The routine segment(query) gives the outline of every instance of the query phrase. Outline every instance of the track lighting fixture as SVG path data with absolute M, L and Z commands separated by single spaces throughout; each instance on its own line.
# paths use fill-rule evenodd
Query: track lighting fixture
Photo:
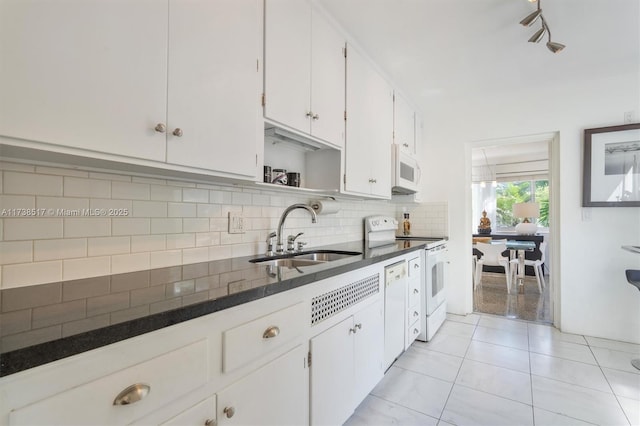
M 541 0 L 537 0 L 537 10 L 528 15 L 523 20 L 519 21 L 521 25 L 528 27 L 532 25 L 537 21 L 540 20 L 541 24 L 541 28 L 532 35 L 527 42 L 538 43 L 541 41 L 545 34 L 548 36 L 548 41 L 546 45 L 551 52 L 556 53 L 561 51 L 566 47 L 563 44 L 551 41 L 551 31 L 542 13 L 541 4 Z

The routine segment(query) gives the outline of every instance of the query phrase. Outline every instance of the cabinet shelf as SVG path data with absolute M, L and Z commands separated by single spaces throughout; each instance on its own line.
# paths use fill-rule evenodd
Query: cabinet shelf
M 291 192 L 314 195 L 321 195 L 332 196 L 341 195 L 338 189 L 333 190 L 325 189 L 314 189 L 310 188 L 296 187 L 284 185 L 273 184 L 261 182 L 255 182 L 255 185 L 261 189 L 287 192 Z

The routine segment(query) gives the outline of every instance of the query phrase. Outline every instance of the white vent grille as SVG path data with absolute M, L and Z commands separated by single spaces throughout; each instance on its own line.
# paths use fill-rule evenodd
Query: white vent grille
M 379 292 L 379 273 L 316 297 L 312 299 L 311 320 L 312 325 L 316 324 L 369 297 L 370 296 Z

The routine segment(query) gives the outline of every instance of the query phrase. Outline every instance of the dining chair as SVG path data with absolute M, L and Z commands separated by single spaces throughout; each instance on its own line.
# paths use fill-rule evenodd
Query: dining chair
M 507 250 L 505 243 L 494 244 L 480 243 L 476 243 L 475 248 L 482 253 L 482 257 L 476 261 L 476 271 L 474 285 L 474 290 L 478 284 L 481 284 L 483 271 L 483 266 L 494 266 L 503 267 L 505 271 L 505 276 L 507 287 L 507 292 L 510 293 L 511 285 L 511 276 L 510 271 L 509 258 L 502 255 L 503 252 Z
M 538 287 L 540 293 L 542 293 L 542 289 L 546 287 L 546 284 L 544 278 L 544 274 L 543 265 L 545 261 L 545 254 L 547 243 L 542 241 L 539 246 L 539 249 L 541 253 L 541 258 L 534 260 L 524 259 L 524 266 L 532 266 L 534 269 Z M 511 266 L 512 280 L 514 280 L 519 266 L 519 262 L 518 258 L 510 260 Z

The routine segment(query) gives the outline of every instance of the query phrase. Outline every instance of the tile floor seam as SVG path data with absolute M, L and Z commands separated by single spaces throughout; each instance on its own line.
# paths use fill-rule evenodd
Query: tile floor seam
M 438 422 L 440 422 L 444 413 L 450 398 L 456 385 L 456 381 L 460 374 L 461 369 L 465 359 L 471 343 L 471 339 L 465 351 L 465 353 L 459 366 L 455 376 L 451 387 L 443 405 L 438 418 Z M 477 324 L 474 328 L 474 334 L 477 327 Z
M 588 366 L 597 367 L 601 369 L 603 368 L 599 365 L 597 364 L 593 364 L 586 362 L 577 360 L 553 355 L 534 351 L 529 351 L 530 356 L 532 354 L 544 356 L 561 360 L 573 362 L 583 364 Z M 624 370 L 616 370 L 619 371 L 626 371 Z M 608 368 L 610 367 L 606 367 L 604 368 Z
M 395 401 L 389 400 L 383 397 L 370 393 L 366 396 L 372 396 L 379 399 L 391 404 L 396 405 L 410 411 L 435 419 L 438 421 L 441 419 L 435 417 L 431 415 L 415 409 L 401 404 L 401 403 Z
M 514 372 L 525 374 L 531 374 L 531 370 L 529 366 L 529 371 L 527 372 L 513 368 L 495 364 L 488 362 L 464 357 L 463 362 L 466 360 L 473 362 L 484 364 L 493 367 L 500 368 Z
M 407 368 L 402 366 L 396 365 L 395 366 L 395 361 L 392 365 L 399 369 L 413 373 L 422 375 L 423 376 L 442 381 L 448 383 L 453 384 L 456 382 L 450 382 L 447 380 L 418 371 Z
M 565 381 L 567 380 L 562 380 L 554 377 L 550 377 L 537 374 L 531 373 L 532 380 L 534 376 L 540 378 L 550 380 L 557 382 L 563 383 L 582 388 L 595 391 L 598 392 L 608 395 L 616 395 L 613 391 L 609 393 L 595 388 L 571 382 Z
M 619 396 L 614 390 L 606 374 L 604 373 L 603 368 L 600 364 L 597 358 L 591 349 L 591 345 L 589 344 L 588 346 L 594 357 L 595 358 L 599 368 L 611 390 L 615 398 L 617 403 L 626 419 L 629 424 L 629 425 L 633 425 L 629 416 L 625 410 L 620 400 Z M 625 371 L 623 370 L 616 370 L 619 371 Z
M 458 383 L 454 383 L 454 386 L 458 386 L 473 390 L 474 391 L 490 395 L 506 400 L 514 402 L 533 407 L 533 404 L 530 404 L 498 394 L 494 393 L 488 391 L 475 388 L 472 387 L 464 384 Z

